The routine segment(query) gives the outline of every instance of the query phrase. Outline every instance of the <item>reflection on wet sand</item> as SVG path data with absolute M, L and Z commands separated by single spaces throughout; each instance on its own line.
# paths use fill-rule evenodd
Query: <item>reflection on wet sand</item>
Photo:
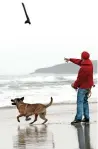
M 23 128 L 18 127 L 17 134 L 13 139 L 14 144 L 14 148 L 17 149 L 30 149 L 32 148 L 37 149 L 35 148 L 45 149 L 45 146 L 47 146 L 47 149 L 54 148 L 53 135 L 51 132 L 48 132 L 48 129 L 46 125 L 42 125 L 40 126 L 30 126 Z
M 88 124 L 80 125 L 82 124 L 77 124 L 73 126 L 77 129 L 77 133 L 79 145 L 79 149 L 94 149 L 91 147 L 90 136 L 90 125 Z

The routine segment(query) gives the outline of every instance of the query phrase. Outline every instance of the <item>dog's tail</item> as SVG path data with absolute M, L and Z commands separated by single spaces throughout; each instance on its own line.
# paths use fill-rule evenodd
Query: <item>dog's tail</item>
M 53 98 L 51 96 L 51 100 L 49 104 L 45 105 L 46 109 L 47 108 L 52 105 L 53 101 Z

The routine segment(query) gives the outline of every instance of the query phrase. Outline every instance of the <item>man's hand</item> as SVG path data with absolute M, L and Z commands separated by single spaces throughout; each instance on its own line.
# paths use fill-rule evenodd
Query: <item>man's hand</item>
M 72 83 L 71 86 L 73 88 L 76 90 L 78 90 L 74 87 L 74 83 Z
M 90 98 L 92 93 L 91 90 L 91 89 L 92 88 L 88 89 L 88 94 L 87 92 L 88 96 L 87 94 L 88 98 Z
M 69 60 L 71 59 L 65 58 L 63 59 L 67 62 L 71 61 Z
M 74 88 L 74 83 L 73 84 L 72 82 L 71 87 Z

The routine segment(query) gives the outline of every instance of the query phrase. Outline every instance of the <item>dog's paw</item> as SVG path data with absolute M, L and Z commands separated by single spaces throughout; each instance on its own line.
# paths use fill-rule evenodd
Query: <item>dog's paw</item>
M 26 118 L 28 119 L 24 119 L 27 121 L 31 120 L 31 118 Z
M 33 126 L 33 124 L 31 123 L 28 124 L 31 126 Z
M 18 122 L 21 122 L 19 121 L 21 120 L 17 119 Z
M 47 119 L 41 124 L 45 124 L 48 120 Z

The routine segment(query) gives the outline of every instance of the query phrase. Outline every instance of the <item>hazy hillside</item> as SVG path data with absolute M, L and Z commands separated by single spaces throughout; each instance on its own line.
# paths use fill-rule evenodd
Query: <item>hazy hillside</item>
M 55 66 L 44 68 L 40 68 L 34 71 L 36 72 L 33 73 L 56 73 L 59 74 L 57 73 L 61 74 L 59 73 L 63 74 L 61 73 L 68 74 L 73 74 L 77 73 L 78 69 L 79 71 L 79 66 L 72 63 L 62 63 L 64 64 L 53 65 Z M 95 60 L 93 61 L 94 69 L 94 73 L 97 73 L 97 60 Z

